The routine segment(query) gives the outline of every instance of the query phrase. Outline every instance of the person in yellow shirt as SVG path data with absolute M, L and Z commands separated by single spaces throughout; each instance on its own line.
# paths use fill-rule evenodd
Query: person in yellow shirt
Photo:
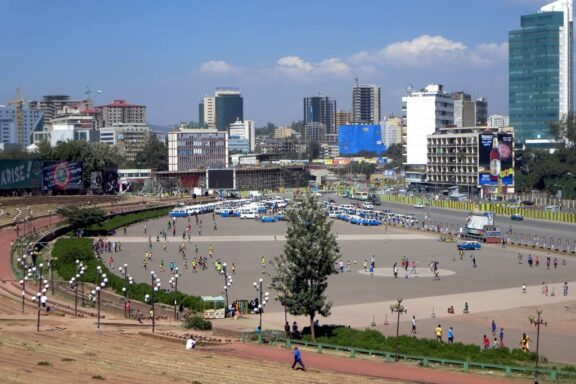
M 443 342 L 442 338 L 443 332 L 441 325 L 440 324 L 435 328 L 435 332 L 436 340 L 442 342 Z

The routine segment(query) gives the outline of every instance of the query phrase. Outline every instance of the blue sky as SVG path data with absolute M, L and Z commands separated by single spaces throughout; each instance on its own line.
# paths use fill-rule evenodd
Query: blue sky
M 3 37 L 0 47 L 0 105 L 14 97 L 16 88 L 20 87 L 26 99 L 36 99 L 47 94 L 67 94 L 81 99 L 87 86 L 103 93 L 92 95 L 98 105 L 122 97 L 133 103 L 148 105 L 148 123 L 167 125 L 198 118 L 198 101 L 219 86 L 238 86 L 244 95 L 245 118 L 255 120 L 258 127 L 269 121 L 281 126 L 302 118 L 302 97 L 320 94 L 336 98 L 338 109 L 350 110 L 351 90 L 355 76 L 362 83 L 376 84 L 382 87 L 382 110 L 383 114 L 400 113 L 402 97 L 408 84 L 418 89 L 432 82 L 444 84 L 446 91 L 465 91 L 476 97 L 487 97 L 490 113 L 507 114 L 508 92 L 507 41 L 508 31 L 519 28 L 520 15 L 534 12 L 548 1 L 532 0 L 406 0 L 402 1 L 372 0 L 341 1 L 337 0 L 98 0 L 84 1 L 62 0 L 2 0 L 0 30 Z

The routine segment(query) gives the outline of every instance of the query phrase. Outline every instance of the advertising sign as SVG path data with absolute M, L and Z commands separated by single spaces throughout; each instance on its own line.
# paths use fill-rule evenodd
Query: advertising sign
M 514 186 L 513 134 L 503 133 L 495 135 L 488 133 L 479 135 L 478 172 L 478 186 Z
M 90 188 L 93 194 L 101 194 L 102 192 L 102 172 L 98 171 L 94 171 L 92 172 L 91 173 L 90 184 Z
M 0 190 L 33 189 L 35 188 L 40 189 L 42 186 L 42 160 L 0 160 Z
M 55 191 L 82 190 L 83 188 L 83 182 L 82 178 L 83 174 L 83 163 L 75 161 L 45 161 L 43 169 L 43 190 L 46 191 L 50 190 Z
M 234 169 L 210 169 L 206 171 L 207 185 L 209 189 L 235 189 L 235 174 Z
M 102 175 L 102 189 L 105 194 L 116 194 L 118 191 L 118 171 L 117 167 L 108 166 L 104 168 Z

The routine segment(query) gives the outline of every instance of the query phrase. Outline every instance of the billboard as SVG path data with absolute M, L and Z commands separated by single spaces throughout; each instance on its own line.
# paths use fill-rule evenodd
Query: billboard
M 92 171 L 90 177 L 90 189 L 93 194 L 101 194 L 102 192 L 102 172 L 100 171 Z
M 42 186 L 43 171 L 42 166 L 43 162 L 40 160 L 14 160 L 0 160 L 0 190 L 31 189 L 40 189 Z
M 54 191 L 83 190 L 83 163 L 76 161 L 45 161 L 43 168 L 43 191 Z
M 116 194 L 118 191 L 118 171 L 117 167 L 108 166 L 103 169 L 102 176 L 102 190 L 104 194 Z
M 514 139 L 512 134 L 506 133 L 500 133 L 494 136 L 493 133 L 479 134 L 478 163 L 478 186 L 498 186 L 500 185 L 509 187 L 514 185 L 514 157 L 513 153 L 514 145 Z
M 235 174 L 234 169 L 209 169 L 206 174 L 207 184 L 207 189 L 235 189 Z

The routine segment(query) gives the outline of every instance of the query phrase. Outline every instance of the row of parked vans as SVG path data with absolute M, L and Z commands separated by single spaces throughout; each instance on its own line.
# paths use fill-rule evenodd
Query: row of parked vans
M 375 226 L 380 225 L 384 222 L 404 225 L 409 226 L 414 226 L 418 224 L 418 219 L 414 216 L 395 213 L 385 210 L 384 211 L 374 210 L 370 205 L 364 205 L 360 208 L 351 204 L 344 204 L 337 206 L 334 203 L 324 202 L 323 205 L 325 212 L 329 217 L 360 225 Z
M 213 212 L 223 217 L 239 217 L 242 219 L 254 219 L 262 215 L 271 210 L 276 211 L 286 208 L 288 204 L 288 200 L 280 197 L 256 201 L 252 199 L 244 199 L 226 200 L 210 203 L 186 206 L 180 206 L 175 208 L 169 212 L 169 216 L 174 217 L 186 217 L 200 214 Z

